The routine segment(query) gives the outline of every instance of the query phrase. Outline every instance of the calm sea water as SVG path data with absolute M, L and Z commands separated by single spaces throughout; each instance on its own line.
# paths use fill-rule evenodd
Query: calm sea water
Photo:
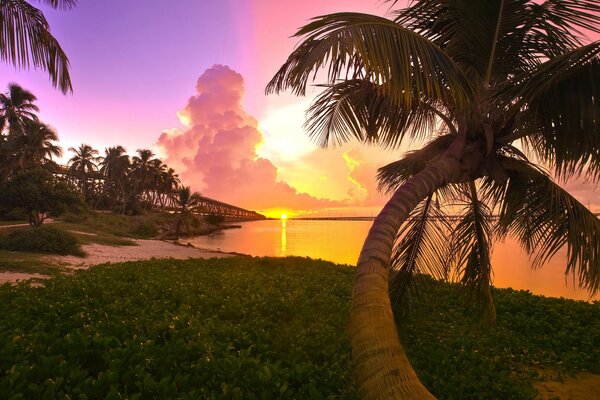
M 223 231 L 212 235 L 193 238 L 187 240 L 197 247 L 213 249 L 229 252 L 235 252 L 257 256 L 307 256 L 313 258 L 318 258 L 343 264 L 355 265 L 364 240 L 372 223 L 371 221 L 336 221 L 264 220 L 241 223 L 242 228 Z M 513 241 L 508 240 L 504 243 L 496 243 L 492 257 L 495 286 L 529 290 L 534 293 L 549 296 L 586 300 L 590 300 L 587 292 L 577 289 L 571 276 L 565 278 L 566 250 L 561 251 L 543 268 L 536 270 L 531 269 L 528 255 Z M 600 296 L 595 296 L 594 300 L 600 300 Z

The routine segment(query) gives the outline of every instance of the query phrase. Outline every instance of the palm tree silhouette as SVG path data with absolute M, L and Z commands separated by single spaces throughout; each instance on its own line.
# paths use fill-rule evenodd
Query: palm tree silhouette
M 25 124 L 30 121 L 38 121 L 37 113 L 40 109 L 33 103 L 38 99 L 34 94 L 15 83 L 11 83 L 8 87 L 8 92 L 0 94 L 0 131 L 8 130 L 8 135 L 14 136 L 24 134 Z
M 97 167 L 96 163 L 98 159 L 97 155 L 100 153 L 97 150 L 86 144 L 82 144 L 77 148 L 70 147 L 69 150 L 75 154 L 69 159 L 69 169 L 77 178 L 79 182 L 79 186 L 83 193 L 85 198 L 89 201 L 91 198 L 90 180 L 93 184 L 93 178 L 92 174 L 97 171 Z
M 378 176 L 382 188 L 394 193 L 372 225 L 360 255 L 353 292 L 349 327 L 358 382 L 365 399 L 433 399 L 417 377 L 398 338 L 388 293 L 390 275 L 397 293 L 405 293 L 416 273 L 428 272 L 438 276 L 446 271 L 445 259 L 451 255 L 460 278 L 480 302 L 484 319 L 493 325 L 495 313 L 489 289 L 492 273 L 489 253 L 495 236 L 514 235 L 532 256 L 534 266 L 540 266 L 565 245 L 568 250 L 567 273 L 573 273 L 580 285 L 594 293 L 600 288 L 600 221 L 583 205 L 553 181 L 541 166 L 548 166 L 562 179 L 583 174 L 596 181 L 600 176 L 600 42 L 584 43 L 583 30 L 599 33 L 600 4 L 594 0 L 563 1 L 491 0 L 420 0 L 394 12 L 392 19 L 357 13 L 340 13 L 317 17 L 295 34 L 303 39 L 267 86 L 267 93 L 288 90 L 304 96 L 308 82 L 323 77 L 322 91 L 308 111 L 307 129 L 311 137 L 323 146 L 355 140 L 395 150 L 408 140 L 429 142 L 423 147 L 380 169 Z M 434 228 L 436 215 L 443 212 L 438 203 L 461 203 L 461 220 L 442 236 L 443 227 Z M 492 209 L 499 213 L 498 221 L 491 220 Z
M 176 226 L 176 230 L 175 234 L 177 239 L 178 239 L 181 233 L 181 226 L 187 226 L 189 220 L 194 218 L 192 210 L 200 201 L 200 194 L 196 192 L 191 192 L 190 186 L 185 186 L 180 188 L 176 192 L 175 203 L 178 208 L 179 213 L 179 217 Z

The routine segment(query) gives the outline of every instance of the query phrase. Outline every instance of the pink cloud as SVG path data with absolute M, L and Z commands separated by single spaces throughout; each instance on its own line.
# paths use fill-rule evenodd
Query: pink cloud
M 183 182 L 206 196 L 246 208 L 253 209 L 285 208 L 302 210 L 340 206 L 340 202 L 319 198 L 299 192 L 286 183 L 278 180 L 277 169 L 269 160 L 257 156 L 256 147 L 262 142 L 262 136 L 257 127 L 257 121 L 244 110 L 242 103 L 244 92 L 244 84 L 242 76 L 226 66 L 216 65 L 204 72 L 197 82 L 196 93 L 188 100 L 187 104 L 178 114 L 188 129 L 164 132 L 159 138 L 157 144 L 164 154 L 166 163 L 176 168 Z

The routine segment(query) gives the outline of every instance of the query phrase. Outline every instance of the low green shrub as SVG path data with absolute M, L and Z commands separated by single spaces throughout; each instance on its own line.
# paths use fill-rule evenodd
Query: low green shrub
M 131 232 L 134 236 L 144 238 L 151 238 L 157 236 L 158 230 L 155 221 L 149 219 L 147 220 L 142 220 L 134 224 Z
M 0 236 L 0 248 L 11 251 L 57 254 L 60 255 L 72 255 L 83 256 L 84 254 L 80 247 L 78 240 L 74 235 L 66 231 L 55 228 L 51 226 L 42 226 L 38 227 L 31 227 L 12 230 L 8 235 Z
M 358 395 L 353 377 L 347 328 L 354 269 L 303 258 L 235 258 L 203 260 L 154 260 L 96 267 L 73 275 L 48 280 L 44 288 L 0 285 L 0 399 L 82 398 L 175 399 L 357 399 Z M 567 374 L 579 371 L 600 372 L 600 304 L 547 298 L 507 289 L 494 290 L 498 316 L 497 330 L 481 329 L 477 316 L 463 304 L 459 286 L 432 282 L 401 325 L 401 335 L 409 356 L 424 384 L 440 399 L 534 399 L 536 394 L 531 382 L 538 370 L 553 369 Z

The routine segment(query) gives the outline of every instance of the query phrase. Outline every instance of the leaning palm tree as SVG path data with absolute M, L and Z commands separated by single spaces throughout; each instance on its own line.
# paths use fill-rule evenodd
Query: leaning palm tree
M 53 85 L 60 88 L 63 93 L 72 91 L 72 87 L 69 72 L 69 63 L 68 58 L 56 39 L 52 36 L 48 22 L 41 11 L 25 0 L 3 0 L 0 4 L 0 59 L 20 69 L 32 66 L 37 69 L 42 69 L 48 72 Z M 77 0 L 38 0 L 53 8 L 70 9 L 76 5 Z
M 295 35 L 304 38 L 267 86 L 267 92 L 279 92 L 290 89 L 297 95 L 305 94 L 308 82 L 323 76 L 322 91 L 308 111 L 307 129 L 312 138 L 324 146 L 354 139 L 395 150 L 408 140 L 428 141 L 424 147 L 379 170 L 380 185 L 393 193 L 372 226 L 360 254 L 353 292 L 349 328 L 358 383 L 364 398 L 433 399 L 417 377 L 398 338 L 388 294 L 390 275 L 399 286 L 406 288 L 416 273 L 445 271 L 443 252 L 438 234 L 431 229 L 432 215 L 444 211 L 436 204 L 441 201 L 461 202 L 461 219 L 451 232 L 450 246 L 461 280 L 481 302 L 481 310 L 493 322 L 494 312 L 489 289 L 491 282 L 490 248 L 495 236 L 514 235 L 532 256 L 534 266 L 540 266 L 564 246 L 568 248 L 567 273 L 573 273 L 580 285 L 594 293 L 600 288 L 600 220 L 552 180 L 541 166 L 549 167 L 560 179 L 583 175 L 596 180 L 600 177 L 600 42 L 585 43 L 584 31 L 600 32 L 597 0 L 469 0 L 421 0 L 395 12 L 391 19 L 366 14 L 340 13 L 317 17 Z M 497 223 L 489 218 L 492 210 L 500 213 Z

